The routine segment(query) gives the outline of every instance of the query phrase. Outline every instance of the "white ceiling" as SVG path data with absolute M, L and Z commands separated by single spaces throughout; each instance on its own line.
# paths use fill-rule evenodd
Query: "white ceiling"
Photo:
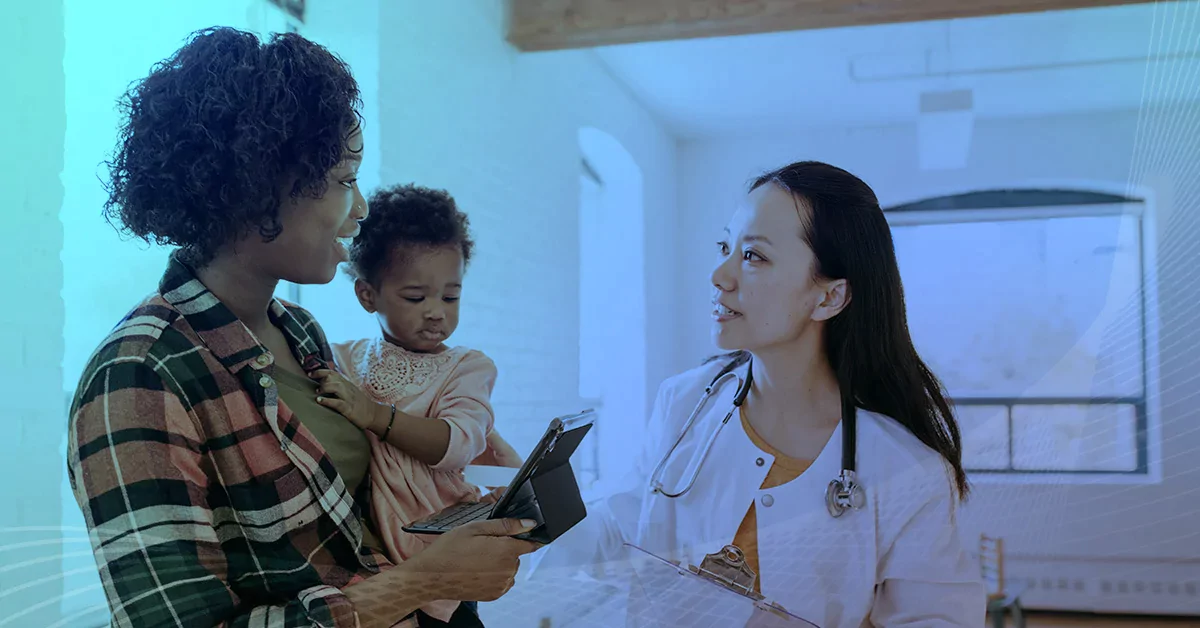
M 1073 112 L 1135 108 L 1146 102 L 1200 99 L 1200 0 L 1072 11 L 625 45 L 595 49 L 602 61 L 673 134 L 688 138 L 833 125 L 852 126 L 910 122 L 917 118 L 921 92 L 970 88 L 977 117 L 1031 116 Z

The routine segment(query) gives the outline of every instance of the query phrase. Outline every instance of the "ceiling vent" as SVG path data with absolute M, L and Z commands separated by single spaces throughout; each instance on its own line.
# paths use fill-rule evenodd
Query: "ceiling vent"
M 974 124 L 973 92 L 969 88 L 944 91 L 931 91 L 920 94 L 918 125 L 918 146 L 919 162 L 921 170 L 952 170 L 967 167 Z

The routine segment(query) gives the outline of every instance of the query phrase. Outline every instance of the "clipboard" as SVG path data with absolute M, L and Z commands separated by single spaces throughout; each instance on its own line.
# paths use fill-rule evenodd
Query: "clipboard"
M 727 546 L 717 553 L 708 555 L 700 566 L 684 565 L 655 555 L 635 545 L 626 543 L 633 565 L 633 577 L 630 586 L 626 622 L 627 628 L 675 625 L 718 628 L 821 628 L 815 624 L 789 612 L 777 603 L 769 601 L 754 591 L 755 574 L 746 566 L 740 550 L 733 546 Z

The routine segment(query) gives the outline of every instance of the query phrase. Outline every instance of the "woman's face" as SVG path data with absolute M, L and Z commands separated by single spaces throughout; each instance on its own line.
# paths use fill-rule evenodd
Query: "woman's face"
M 254 256 L 268 275 L 297 284 L 324 284 L 334 280 L 339 263 L 348 261 L 348 242 L 359 233 L 358 222 L 368 216 L 367 204 L 357 185 L 357 177 L 363 154 L 363 137 L 357 130 L 347 141 L 344 157 L 327 175 L 327 190 L 321 198 L 301 197 L 291 198 L 284 192 L 279 214 L 282 231 L 276 239 L 266 244 L 254 238 L 257 250 Z M 284 190 L 291 190 L 290 182 Z
M 848 288 L 844 280 L 831 281 L 814 277 L 815 256 L 803 238 L 805 229 L 800 212 L 808 210 L 791 195 L 774 184 L 766 184 L 752 191 L 739 206 L 718 244 L 718 263 L 711 276 L 713 287 L 713 336 L 718 347 L 724 350 L 746 350 L 752 352 L 795 342 L 841 310 L 848 301 Z

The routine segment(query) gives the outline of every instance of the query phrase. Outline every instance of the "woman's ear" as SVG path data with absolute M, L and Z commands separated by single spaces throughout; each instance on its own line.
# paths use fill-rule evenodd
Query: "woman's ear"
M 844 310 L 851 300 L 851 290 L 847 280 L 843 279 L 829 281 L 824 287 L 824 294 L 813 313 L 812 319 L 816 321 L 825 321 L 831 319 Z
M 374 287 L 367 282 L 361 279 L 356 279 L 354 286 L 355 293 L 361 305 L 365 311 L 372 314 L 376 313 L 376 293 Z

